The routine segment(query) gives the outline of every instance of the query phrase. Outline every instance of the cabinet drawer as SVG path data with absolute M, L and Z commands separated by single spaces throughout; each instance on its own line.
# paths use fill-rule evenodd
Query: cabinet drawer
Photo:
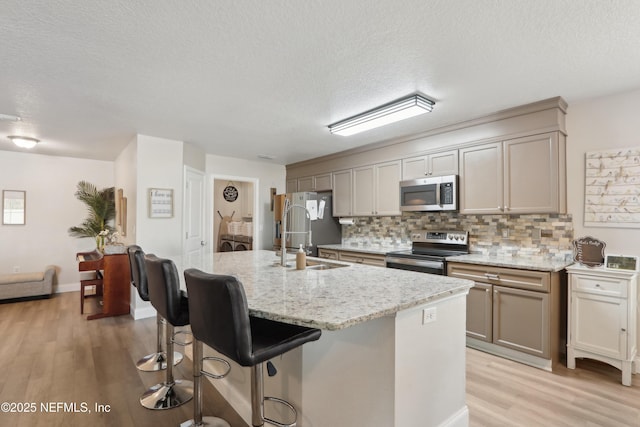
M 325 249 L 319 248 L 318 251 L 318 257 L 323 258 L 329 259 L 338 260 L 338 252 L 334 250 Z
M 355 252 L 351 252 L 339 251 L 339 260 L 348 262 L 357 263 L 368 265 L 386 267 L 385 259 L 384 255 L 378 255 L 365 253 Z
M 571 290 L 581 292 L 624 298 L 627 296 L 627 281 L 615 278 L 605 277 L 600 277 L 575 274 L 571 276 Z
M 477 282 L 493 284 L 507 287 L 544 292 L 550 292 L 550 274 L 546 272 L 529 270 L 482 266 L 473 264 L 448 263 L 448 275 L 454 277 L 462 278 L 472 280 Z

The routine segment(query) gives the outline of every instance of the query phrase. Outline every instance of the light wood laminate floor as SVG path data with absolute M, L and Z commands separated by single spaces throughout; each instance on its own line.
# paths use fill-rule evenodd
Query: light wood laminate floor
M 86 426 L 175 426 L 192 417 L 193 406 L 191 402 L 173 410 L 151 411 L 140 406 L 138 398 L 147 388 L 163 380 L 163 373 L 139 372 L 134 365 L 135 361 L 155 349 L 155 318 L 133 321 L 130 315 L 87 321 L 79 313 L 79 292 L 56 295 L 49 299 L 0 304 L 0 403 L 37 404 L 36 412 L 19 414 L 0 412 L 0 426 Z M 620 385 L 620 370 L 595 361 L 578 360 L 576 371 L 562 367 L 551 373 L 476 351 L 467 349 L 467 399 L 472 427 L 499 426 L 635 426 L 640 426 L 640 376 L 634 375 L 632 388 Z M 246 427 L 240 418 L 205 380 L 205 415 L 223 416 L 234 427 Z M 176 378 L 191 378 L 191 361 L 187 359 L 174 370 Z M 59 402 L 74 405 L 81 411 L 83 402 L 91 412 L 67 412 L 55 405 Z M 109 405 L 109 412 L 96 413 L 95 404 Z M 60 411 L 48 413 L 42 410 L 41 403 Z M 330 427 L 362 427 L 358 426 L 325 426 Z

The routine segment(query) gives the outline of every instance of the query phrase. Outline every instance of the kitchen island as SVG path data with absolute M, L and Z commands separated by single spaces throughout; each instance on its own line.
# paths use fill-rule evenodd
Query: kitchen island
M 211 273 L 236 275 L 244 285 L 251 315 L 322 329 L 321 340 L 309 343 L 274 360 L 279 374 L 265 378 L 265 394 L 287 399 L 300 410 L 298 421 L 299 427 L 350 426 L 386 427 L 435 426 L 468 426 L 468 415 L 465 399 L 465 313 L 466 295 L 473 282 L 466 280 L 433 275 L 313 259 L 334 268 L 297 270 L 278 265 L 279 258 L 271 251 L 247 251 L 209 254 L 202 262 L 177 263 L 180 268 L 197 268 Z M 250 420 L 250 399 L 249 370 L 232 363 L 232 372 L 226 379 L 211 381 L 245 420 Z

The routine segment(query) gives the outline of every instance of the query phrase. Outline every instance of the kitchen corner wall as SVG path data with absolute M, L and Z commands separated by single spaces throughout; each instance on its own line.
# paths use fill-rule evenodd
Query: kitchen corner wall
M 393 246 L 410 246 L 410 233 L 417 230 L 460 230 L 469 232 L 469 242 L 471 252 L 497 256 L 523 256 L 550 259 L 570 259 L 572 255 L 573 223 L 571 215 L 548 214 L 514 215 L 464 215 L 457 213 L 441 213 L 406 213 L 400 216 L 382 217 L 357 217 L 353 225 L 342 225 L 342 244 L 356 247 L 370 245 Z

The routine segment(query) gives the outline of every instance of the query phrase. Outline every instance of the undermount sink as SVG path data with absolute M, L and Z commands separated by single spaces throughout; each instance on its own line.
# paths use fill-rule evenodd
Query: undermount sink
M 306 268 L 310 269 L 323 270 L 338 268 L 342 267 L 346 267 L 349 265 L 347 264 L 343 264 L 327 262 L 314 260 L 307 260 L 306 263 Z
M 306 259 L 306 268 L 316 270 L 326 270 L 350 266 L 347 264 L 335 263 L 322 261 L 318 260 L 314 260 Z M 289 259 L 286 265 L 287 268 L 294 269 L 296 268 L 295 259 Z M 273 266 L 280 266 L 280 263 L 274 263 Z

